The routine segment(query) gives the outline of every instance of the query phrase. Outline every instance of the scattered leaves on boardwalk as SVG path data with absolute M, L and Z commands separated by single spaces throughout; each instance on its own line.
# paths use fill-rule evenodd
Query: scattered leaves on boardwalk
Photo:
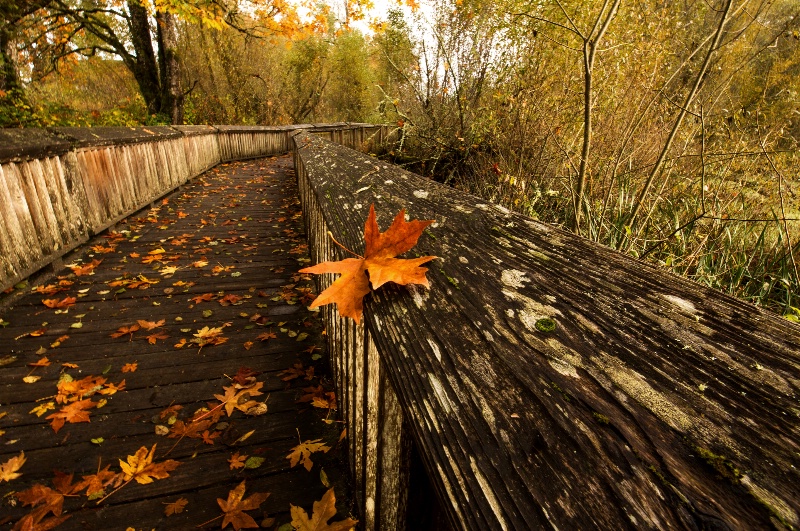
M 148 210 L 136 214 L 68 258 L 69 266 L 40 286 L 23 288 L 29 293 L 0 319 L 0 348 L 12 354 L 0 357 L 0 384 L 11 390 L 12 400 L 0 403 L 0 525 L 15 529 L 201 528 L 212 529 L 292 526 L 295 507 L 308 507 L 327 494 L 328 479 L 341 497 L 347 494 L 335 396 L 329 379 L 319 319 L 304 308 L 315 298 L 309 276 L 298 271 L 309 262 L 289 159 L 219 166 Z M 297 450 L 298 429 L 307 439 L 295 467 L 287 456 Z M 338 504 L 340 521 L 347 522 L 349 502 Z M 326 481 L 304 469 L 324 465 Z

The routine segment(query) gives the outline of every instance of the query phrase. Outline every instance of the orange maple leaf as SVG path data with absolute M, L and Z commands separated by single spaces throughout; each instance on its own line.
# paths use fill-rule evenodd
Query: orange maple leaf
M 156 322 L 152 322 L 143 320 L 137 320 L 138 325 L 144 330 L 148 330 L 149 331 L 162 326 L 165 324 L 165 320 L 162 319 Z
M 291 505 L 292 526 L 298 531 L 347 531 L 354 527 L 359 521 L 348 518 L 339 522 L 329 523 L 327 522 L 336 515 L 337 511 L 334 491 L 331 487 L 323 496 L 321 500 L 314 502 L 312 516 L 310 520 L 305 510 L 297 506 Z
M 228 461 L 230 466 L 230 470 L 238 469 L 245 467 L 245 462 L 248 457 L 247 455 L 241 455 L 237 450 L 231 457 Z
M 270 493 L 254 493 L 246 499 L 242 499 L 245 492 L 245 480 L 230 492 L 226 501 L 220 498 L 216 499 L 220 507 L 225 514 L 222 524 L 222 529 L 226 528 L 230 523 L 236 531 L 245 528 L 258 528 L 260 527 L 251 516 L 245 513 L 245 511 L 256 509 L 266 500 Z
M 73 272 L 76 276 L 90 275 L 94 275 L 94 270 L 103 260 L 94 260 L 90 263 L 82 266 L 77 265 L 73 266 L 68 266 Z
M 127 462 L 119 460 L 124 480 L 129 481 L 134 480 L 138 483 L 143 484 L 147 484 L 151 483 L 156 479 L 163 479 L 169 477 L 169 472 L 178 467 L 180 463 L 174 460 L 167 460 L 160 463 L 153 463 L 153 460 L 156 444 L 149 450 L 143 446 L 133 455 L 127 456 Z
M 336 262 L 324 262 L 298 271 L 302 273 L 341 273 L 340 277 L 314 300 L 310 307 L 312 308 L 336 302 L 340 314 L 359 322 L 363 311 L 363 299 L 370 291 L 370 283 L 375 290 L 389 281 L 402 285 L 412 284 L 429 285 L 426 275 L 427 269 L 419 266 L 436 258 L 433 255 L 410 259 L 400 259 L 396 257 L 412 248 L 416 244 L 424 229 L 434 221 L 417 220 L 406 222 L 404 209 L 400 211 L 387 231 L 380 234 L 373 205 L 370 209 L 364 232 L 365 246 L 365 257 L 349 258 Z
M 138 368 L 138 364 L 139 363 L 136 362 L 132 363 L 128 363 L 122 366 L 121 371 L 121 372 L 125 373 L 130 372 L 135 372 Z
M 74 305 L 77 301 L 76 297 L 66 297 L 60 301 L 57 299 L 45 299 L 41 302 L 47 307 L 53 309 L 59 309 L 68 308 Z
M 73 402 L 65 406 L 63 406 L 61 410 L 46 417 L 51 420 L 51 425 L 56 434 L 63 426 L 67 422 L 71 423 L 90 422 L 90 415 L 87 410 L 96 406 L 96 403 L 89 399 L 85 399 L 79 401 Z

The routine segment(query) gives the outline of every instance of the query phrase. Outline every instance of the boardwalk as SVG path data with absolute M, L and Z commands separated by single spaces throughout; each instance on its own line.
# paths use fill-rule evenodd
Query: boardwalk
M 311 512 L 312 504 L 334 487 L 339 511 L 333 522 L 350 516 L 343 427 L 336 420 L 331 391 L 320 323 L 305 307 L 312 297 L 310 280 L 296 273 L 308 260 L 291 158 L 283 157 L 219 166 L 65 258 L 66 266 L 42 286 L 18 288 L 12 308 L 0 312 L 0 461 L 13 478 L 13 460 L 25 452 L 20 477 L 0 482 L 0 529 L 11 529 L 22 519 L 44 523 L 68 516 L 56 529 L 219 529 L 224 520 L 219 500 L 246 480 L 245 500 L 253 493 L 271 493 L 262 504 L 246 513 L 263 527 L 276 529 L 290 521 L 291 504 Z M 331 449 L 310 454 L 310 463 L 290 467 L 288 456 L 299 442 L 319 440 Z M 135 465 L 136 458 L 146 459 L 155 444 L 152 464 L 134 477 L 123 475 L 119 460 Z M 167 505 L 185 499 L 183 511 L 166 515 L 183 504 Z

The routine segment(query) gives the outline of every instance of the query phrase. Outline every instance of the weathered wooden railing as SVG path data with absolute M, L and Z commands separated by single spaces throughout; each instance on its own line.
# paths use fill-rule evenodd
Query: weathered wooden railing
M 219 162 L 274 155 L 291 151 L 289 134 L 301 129 L 327 135 L 332 140 L 358 147 L 384 131 L 381 127 L 368 124 L 333 124 L 278 127 L 212 126 L 69 128 L 0 130 L 0 292 L 58 259 L 73 248 Z
M 446 528 L 425 488 L 432 484 L 449 526 L 460 529 L 741 529 L 800 528 L 800 327 L 749 304 L 675 276 L 565 232 L 424 179 L 370 157 L 301 132 L 294 135 L 296 164 L 313 261 L 338 260 L 346 254 L 331 242 L 327 232 L 353 251 L 363 249 L 363 226 L 371 203 L 375 204 L 383 231 L 401 207 L 414 219 L 435 219 L 416 247 L 420 254 L 441 257 L 429 265 L 430 289 L 384 287 L 367 297 L 362 325 L 340 318 L 333 307 L 324 308 L 340 404 L 350 442 L 351 464 L 366 529 Z M 323 275 L 321 288 L 332 281 Z
M 355 147 L 384 130 L 358 123 L 280 128 L 233 127 L 115 128 L 0 131 L 0 289 L 5 289 L 109 226 L 218 162 L 283 153 L 294 148 L 312 255 L 318 261 L 343 257 L 327 236 L 328 231 L 350 248 L 363 249 L 363 226 L 370 203 L 375 203 L 383 228 L 401 207 L 413 218 L 438 220 L 419 241 L 418 252 L 441 257 L 430 266 L 431 289 L 385 287 L 369 296 L 362 325 L 338 318 L 334 308 L 324 308 L 341 412 L 347 426 L 352 470 L 365 529 L 502 529 L 551 527 L 563 529 L 800 527 L 800 328 L 776 316 L 543 224 L 528 219 L 320 138 Z

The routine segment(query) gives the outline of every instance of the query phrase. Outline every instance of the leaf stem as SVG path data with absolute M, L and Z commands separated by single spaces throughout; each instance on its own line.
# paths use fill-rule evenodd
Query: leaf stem
M 132 478 L 128 480 L 110 493 L 106 495 L 97 502 L 96 505 L 100 505 L 106 499 L 120 490 L 128 484 L 133 480 L 133 476 Z
M 207 521 L 197 525 L 196 528 L 200 528 L 210 523 L 220 519 L 221 518 L 226 515 L 220 515 Z
M 337 245 L 347 252 L 359 258 L 364 259 L 364 257 L 352 251 L 336 240 L 332 233 L 330 231 L 326 231 L 330 239 Z

